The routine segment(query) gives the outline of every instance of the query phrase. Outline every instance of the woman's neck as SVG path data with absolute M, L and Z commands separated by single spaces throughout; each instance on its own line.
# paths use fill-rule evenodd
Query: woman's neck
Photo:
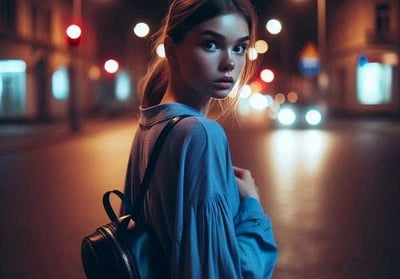
M 192 92 L 188 92 L 185 90 L 176 90 L 169 84 L 165 93 L 160 103 L 162 104 L 175 102 L 177 103 L 181 103 L 189 106 L 204 113 L 206 113 L 208 109 L 209 105 L 209 99 L 205 100 L 201 100 L 200 97 L 193 94 L 190 93 Z

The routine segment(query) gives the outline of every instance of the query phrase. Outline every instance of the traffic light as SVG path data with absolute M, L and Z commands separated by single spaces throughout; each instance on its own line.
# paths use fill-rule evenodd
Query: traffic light
M 114 74 L 118 71 L 119 67 L 119 63 L 116 60 L 112 59 L 108 59 L 104 64 L 104 68 L 106 72 L 110 74 Z
M 66 34 L 69 47 L 70 46 L 78 46 L 81 40 L 82 30 L 80 26 L 76 24 L 70 24 L 66 29 Z

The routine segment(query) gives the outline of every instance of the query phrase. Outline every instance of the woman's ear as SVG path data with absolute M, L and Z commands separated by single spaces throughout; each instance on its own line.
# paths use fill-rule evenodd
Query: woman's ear
M 170 64 L 170 65 L 175 66 L 177 65 L 177 55 L 176 57 L 177 50 L 177 46 L 176 44 L 170 36 L 167 36 L 164 41 L 164 45 L 165 53 L 167 59 Z

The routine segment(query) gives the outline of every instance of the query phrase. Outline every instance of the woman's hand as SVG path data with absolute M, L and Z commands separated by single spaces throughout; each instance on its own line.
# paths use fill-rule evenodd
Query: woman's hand
M 240 195 L 242 197 L 251 197 L 256 199 L 259 200 L 259 197 L 258 188 L 255 184 L 254 180 L 249 170 L 233 166 L 234 172 L 238 186 Z

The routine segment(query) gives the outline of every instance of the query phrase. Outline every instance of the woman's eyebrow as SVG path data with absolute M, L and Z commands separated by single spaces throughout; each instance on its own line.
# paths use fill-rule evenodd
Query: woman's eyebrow
M 214 31 L 210 30 L 206 30 L 202 32 L 201 31 L 200 35 L 208 35 L 216 38 L 220 40 L 224 41 L 226 40 L 225 36 Z M 249 40 L 249 36 L 245 36 L 238 39 L 237 38 L 237 42 L 242 42 L 247 41 Z

